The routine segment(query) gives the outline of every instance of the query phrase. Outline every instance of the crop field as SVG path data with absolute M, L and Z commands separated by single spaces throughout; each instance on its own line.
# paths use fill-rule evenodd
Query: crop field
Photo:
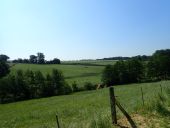
M 80 92 L 72 94 L 73 95 L 58 96 L 47 98 L 36 99 L 32 100 L 13 103 L 7 104 L 0 104 L 0 127 L 3 128 L 53 128 L 57 127 L 55 115 L 58 115 L 61 128 L 95 128 L 93 124 L 99 124 L 100 127 L 105 128 L 111 128 L 111 123 L 109 94 L 108 88 L 100 89 L 100 90 Z M 170 126 L 169 121 L 170 115 L 148 114 L 147 110 L 149 111 L 148 107 L 150 103 L 154 101 L 154 97 L 161 92 L 160 85 L 161 83 L 163 91 L 163 95 L 165 93 L 165 89 L 169 87 L 170 81 L 163 81 L 161 82 L 151 83 L 133 84 L 121 86 L 116 86 L 115 91 L 117 98 L 122 105 L 128 113 L 132 115 L 135 113 L 142 115 L 144 117 L 148 117 L 145 122 L 147 127 L 152 121 L 152 127 L 166 127 Z M 145 105 L 142 107 L 141 93 L 140 88 L 143 87 Z M 118 120 L 121 120 L 123 117 L 118 109 Z M 144 125 L 141 120 L 136 124 L 139 126 Z M 170 106 L 170 101 L 165 104 Z M 157 118 L 161 122 L 155 122 Z
M 23 64 L 17 64 L 13 66 L 12 67 L 11 73 L 15 73 L 15 71 L 20 69 L 24 71 L 28 70 L 29 69 L 33 71 L 37 71 L 37 70 L 41 71 L 44 75 L 48 73 L 51 73 L 52 69 L 57 69 L 61 71 L 65 77 L 66 81 L 70 84 L 74 82 L 75 81 L 77 82 L 78 86 L 82 86 L 85 82 L 91 82 L 95 84 L 97 84 L 101 82 L 101 77 L 102 71 L 104 68 L 104 66 L 93 66 L 75 65 L 45 65 Z

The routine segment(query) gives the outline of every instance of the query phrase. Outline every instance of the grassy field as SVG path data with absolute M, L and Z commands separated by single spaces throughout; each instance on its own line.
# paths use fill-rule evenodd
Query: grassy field
M 11 67 L 11 73 L 15 73 L 16 70 L 20 69 L 24 71 L 28 70 L 29 69 L 33 71 L 40 70 L 44 75 L 48 73 L 51 73 L 52 69 L 58 69 L 62 71 L 65 77 L 67 82 L 70 84 L 74 82 L 75 81 L 77 82 L 78 86 L 82 86 L 85 82 L 91 82 L 95 84 L 97 84 L 101 82 L 101 77 L 102 71 L 104 68 L 104 66 L 93 66 L 75 65 L 45 65 L 23 64 L 17 64 Z
M 100 66 L 110 65 L 114 65 L 116 61 L 114 60 L 81 60 L 79 61 L 63 61 L 60 63 L 65 64 L 74 64 L 87 65 L 91 65 L 89 64 L 94 65 L 100 65 L 98 66 L 102 65 Z
M 49 98 L 36 99 L 27 101 L 20 102 L 7 104 L 0 104 L 0 127 L 3 128 L 56 128 L 56 122 L 55 115 L 58 114 L 59 118 L 60 125 L 63 126 L 60 128 L 94 128 L 94 124 L 99 121 L 103 128 L 107 127 L 109 128 L 111 124 L 110 109 L 109 99 L 108 88 L 104 88 L 106 89 L 102 89 L 94 91 L 90 91 L 75 93 L 71 95 L 62 96 L 58 96 Z M 116 96 L 125 109 L 131 114 L 134 113 L 139 113 L 145 115 L 146 111 L 142 105 L 141 94 L 140 87 L 142 87 L 144 92 L 144 99 L 146 105 L 150 103 L 154 98 L 156 94 L 160 93 L 160 83 L 163 88 L 163 92 L 164 94 L 164 89 L 170 85 L 170 81 L 161 81 L 163 82 L 151 83 L 135 84 L 120 86 L 115 87 Z M 154 115 L 157 119 L 162 120 L 162 124 L 158 127 L 163 127 L 167 125 L 169 117 L 158 116 Z M 118 118 L 121 120 L 122 116 L 118 110 Z M 144 110 L 144 113 L 139 111 Z M 140 122 L 137 124 L 141 126 Z M 153 125 L 154 128 L 154 122 Z M 149 122 L 149 117 L 148 120 Z M 103 125 L 102 123 L 103 120 Z

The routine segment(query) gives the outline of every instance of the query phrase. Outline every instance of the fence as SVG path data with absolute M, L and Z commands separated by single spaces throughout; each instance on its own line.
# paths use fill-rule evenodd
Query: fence
M 123 97 L 127 97 L 128 92 L 130 92 L 132 94 L 127 98 L 130 101 L 128 98 L 130 98 L 132 97 L 131 101 L 134 101 L 137 97 L 140 102 L 140 106 L 145 106 L 147 103 L 147 96 L 149 96 L 151 99 L 152 97 L 149 93 L 149 95 L 145 95 L 149 92 L 154 90 L 155 88 L 155 94 L 159 93 L 163 93 L 164 91 L 164 86 L 161 85 L 163 84 L 158 83 L 158 85 L 157 85 L 153 88 L 153 86 L 148 83 L 149 86 L 145 86 L 145 87 L 137 85 L 132 85 L 132 88 L 131 85 L 121 86 L 117 87 L 110 87 L 109 90 L 109 98 L 111 109 L 111 116 L 112 124 L 117 125 L 118 125 L 119 120 L 118 122 L 117 118 L 118 119 L 117 115 L 119 114 L 116 112 L 121 112 L 127 119 L 132 128 L 137 128 L 136 122 L 132 119 L 129 113 L 130 113 L 126 106 L 131 107 L 129 103 L 127 105 L 127 101 L 123 102 Z M 58 116 L 56 115 L 57 128 L 61 128 L 61 125 L 60 127 Z M 135 91 L 139 94 L 137 95 L 133 95 L 137 93 L 133 93 L 131 92 L 135 92 Z M 127 93 L 122 93 L 122 92 L 126 92 Z M 128 87 L 130 86 L 130 88 Z M 152 87 L 150 87 L 151 85 Z M 121 88 L 122 87 L 124 88 Z M 109 112 L 110 114 L 110 111 Z

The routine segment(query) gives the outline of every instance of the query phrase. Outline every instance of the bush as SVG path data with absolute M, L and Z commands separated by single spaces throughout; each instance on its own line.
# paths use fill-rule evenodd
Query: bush
M 9 69 L 9 65 L 4 62 L 5 61 L 0 61 L 0 78 L 7 75 L 10 71 Z
M 77 88 L 77 83 L 74 81 L 72 84 L 73 93 L 74 92 L 78 92 L 79 90 L 78 86 Z
M 96 85 L 91 84 L 93 83 L 87 82 L 84 84 L 84 89 L 87 90 L 95 90 L 96 89 Z

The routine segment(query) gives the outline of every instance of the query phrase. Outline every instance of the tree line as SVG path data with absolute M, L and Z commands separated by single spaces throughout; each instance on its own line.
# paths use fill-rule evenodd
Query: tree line
M 119 84 L 123 84 L 140 82 L 155 81 L 162 80 L 166 80 L 170 79 L 170 49 L 165 49 L 167 50 L 158 50 L 152 55 L 148 61 L 144 61 L 144 60 L 138 57 L 135 57 L 125 61 L 126 60 L 122 61 L 124 60 L 117 61 L 115 65 L 107 65 L 104 70 L 102 74 L 102 81 L 104 85 L 110 86 Z
M 50 61 L 45 60 L 45 55 L 42 53 L 38 52 L 37 55 L 31 55 L 30 54 L 29 59 L 25 59 L 19 58 L 12 61 L 14 63 L 23 63 L 38 64 L 60 64 L 61 63 L 60 59 L 56 58 L 52 59 L 54 60 L 48 60 Z
M 96 59 L 99 60 L 126 60 L 135 59 L 139 59 L 144 61 L 148 61 L 151 57 L 152 56 L 142 55 L 137 55 L 139 56 L 128 57 L 124 57 L 120 56 L 116 57 L 112 57 L 100 59 Z
M 21 70 L 17 70 L 15 74 L 11 74 L 6 77 L 4 77 L 1 79 L 0 80 L 0 95 L 1 103 L 17 101 L 21 100 L 37 98 L 46 97 L 57 95 L 61 95 L 68 94 L 72 92 L 72 88 L 67 84 L 61 72 L 56 69 L 53 69 L 51 74 L 47 74 L 45 77 L 40 71 L 36 71 L 34 72 L 30 70 L 28 70 L 24 72 Z

